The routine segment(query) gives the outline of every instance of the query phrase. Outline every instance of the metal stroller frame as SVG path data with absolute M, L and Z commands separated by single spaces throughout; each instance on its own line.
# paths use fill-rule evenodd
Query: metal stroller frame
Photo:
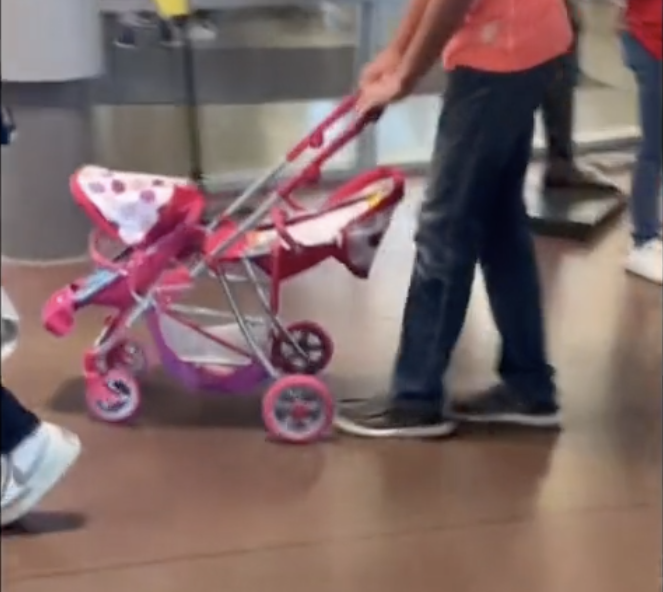
M 284 374 L 274 363 L 256 336 L 258 326 L 264 331 L 273 345 L 273 337 L 277 336 L 289 346 L 293 360 L 299 360 L 302 369 L 300 374 L 315 374 L 321 370 L 279 316 L 278 310 L 273 310 L 266 284 L 271 284 L 272 278 L 265 280 L 247 256 L 240 257 L 238 264 L 231 272 L 222 264 L 213 267 L 210 262 L 229 250 L 249 232 L 265 222 L 270 212 L 278 205 L 286 204 L 292 211 L 303 210 L 291 197 L 291 193 L 316 181 L 325 162 L 358 135 L 365 126 L 376 120 L 376 113 L 357 117 L 327 143 L 324 135 L 335 125 L 345 118 L 353 117 L 356 97 L 348 97 L 314 130 L 289 152 L 284 160 L 254 182 L 217 217 L 204 227 L 205 235 L 212 233 L 225 221 L 231 219 L 250 202 L 260 196 L 262 200 L 249 215 L 238 223 L 233 233 L 220 243 L 206 256 L 199 256 L 191 265 L 188 276 L 193 279 L 206 275 L 216 280 L 221 286 L 228 303 L 230 311 L 221 311 L 204 307 L 170 303 L 164 308 L 161 296 L 164 288 L 158 280 L 143 294 L 133 291 L 134 306 L 120 314 L 102 330 L 86 360 L 87 372 L 107 373 L 109 367 L 98 367 L 119 344 L 125 349 L 125 365 L 138 372 L 145 363 L 145 356 L 137 345 L 127 341 L 122 337 L 140 317 L 153 311 L 160 318 L 159 312 L 176 319 L 219 321 L 225 326 L 236 324 L 247 349 L 237 353 L 258 364 L 272 381 L 284 380 Z M 298 433 L 265 419 L 271 432 L 290 442 L 306 442 L 319 438 L 322 432 L 330 429 L 333 418 L 333 403 L 323 384 L 312 376 L 307 376 L 307 388 L 315 390 L 328 409 L 325 421 Z M 233 286 L 239 283 L 248 283 L 255 292 L 262 314 L 250 316 L 243 315 Z M 239 369 L 243 364 L 220 357 L 213 360 L 180 359 L 181 363 Z M 296 176 L 279 182 L 279 178 L 310 149 L 318 151 Z M 304 323 L 313 334 L 321 349 L 331 348 L 331 342 L 322 329 L 313 323 Z M 210 340 L 222 344 L 214 334 L 197 325 L 191 329 Z M 170 237 L 166 235 L 147 249 L 158 250 Z M 324 367 L 331 357 L 331 351 L 322 351 L 320 364 Z M 274 184 L 274 188 L 265 196 L 265 188 Z M 295 365 L 293 373 L 300 369 Z

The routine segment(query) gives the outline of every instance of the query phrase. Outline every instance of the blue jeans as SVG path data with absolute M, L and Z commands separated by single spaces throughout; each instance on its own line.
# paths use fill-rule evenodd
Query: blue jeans
M 630 207 L 633 229 L 633 237 L 636 244 L 641 244 L 659 236 L 661 229 L 661 192 L 663 157 L 662 146 L 663 136 L 661 127 L 663 123 L 662 111 L 663 107 L 662 92 L 662 62 L 654 57 L 637 39 L 628 33 L 623 33 L 622 38 L 622 46 L 625 63 L 634 72 L 638 90 L 639 115 L 642 138 L 640 144 L 632 180 Z
M 423 202 L 415 238 L 416 256 L 405 306 L 401 337 L 392 379 L 391 392 L 396 404 L 413 405 L 439 410 L 444 401 L 442 379 L 464 323 L 477 263 L 481 266 L 493 315 L 502 339 L 499 373 L 506 383 L 536 403 L 547 404 L 554 398 L 553 372 L 547 361 L 539 279 L 523 195 L 524 181 L 530 158 L 535 114 L 553 77 L 560 67 L 560 60 L 554 60 L 530 70 L 516 73 L 490 73 L 461 67 L 450 73 L 439 123 L 429 188 Z
M 547 156 L 548 164 L 558 163 L 562 164 L 573 165 L 575 160 L 573 135 L 575 102 L 574 94 L 582 74 L 580 66 L 580 36 L 582 32 L 582 25 L 578 9 L 573 0 L 566 0 L 566 6 L 573 33 L 573 42 L 569 52 L 560 59 L 558 69 L 542 101 L 541 109 L 546 137 Z
M 26 409 L 6 387 L 2 386 L 1 403 L 1 429 L 0 433 L 1 441 L 1 455 L 10 454 L 23 440 L 32 434 L 39 427 L 40 421 L 33 413 Z

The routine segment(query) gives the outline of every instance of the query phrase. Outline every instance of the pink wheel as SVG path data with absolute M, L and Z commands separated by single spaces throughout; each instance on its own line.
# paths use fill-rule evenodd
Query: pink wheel
M 94 418 L 109 423 L 121 423 L 130 420 L 137 412 L 140 406 L 141 399 L 139 387 L 135 379 L 127 370 L 117 368 L 109 370 L 107 374 L 98 377 L 89 382 L 86 394 L 86 398 L 89 411 Z
M 290 375 L 277 380 L 267 392 L 262 401 L 262 410 L 263 420 L 270 435 L 282 441 L 295 444 L 311 443 L 327 436 L 331 429 L 334 413 L 334 401 L 327 387 L 317 378 L 307 375 Z
M 139 343 L 128 339 L 122 339 L 107 352 L 107 367 L 110 369 L 123 369 L 134 376 L 138 376 L 145 372 L 148 366 L 147 356 Z
M 309 321 L 301 321 L 288 326 L 286 330 L 293 342 L 296 343 L 301 353 L 293 345 L 288 339 L 286 335 L 279 334 L 274 337 L 272 348 L 272 361 L 276 367 L 289 374 L 305 374 L 314 375 L 323 371 L 332 360 L 334 348 L 332 340 L 323 328 L 317 324 Z

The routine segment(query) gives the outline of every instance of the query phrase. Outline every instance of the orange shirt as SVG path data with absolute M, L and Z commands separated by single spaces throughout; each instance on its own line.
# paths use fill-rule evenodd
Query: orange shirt
M 453 36 L 444 51 L 443 60 L 446 70 L 452 70 L 460 65 L 482 70 L 497 72 L 513 72 L 529 69 L 561 55 L 570 49 L 573 39 L 568 13 L 563 0 L 476 0 L 475 4 L 466 17 L 464 26 Z

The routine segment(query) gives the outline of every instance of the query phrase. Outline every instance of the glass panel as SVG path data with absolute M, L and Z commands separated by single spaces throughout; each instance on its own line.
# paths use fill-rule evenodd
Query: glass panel
M 231 11 L 210 11 L 205 14 L 217 27 L 217 41 L 220 46 L 226 47 L 301 48 L 314 47 L 319 48 L 354 47 L 356 36 L 355 10 L 351 7 L 340 7 L 330 2 L 324 2 L 310 7 L 287 6 L 241 9 L 235 9 Z
M 194 48 L 196 100 L 199 106 L 205 173 L 237 173 L 267 168 L 279 162 L 289 148 L 329 113 L 337 102 L 329 97 L 341 97 L 351 88 L 355 75 L 355 44 L 358 28 L 356 7 L 325 2 L 301 6 L 265 0 L 269 7 L 221 9 L 223 1 L 201 0 L 188 29 Z M 99 106 L 97 110 L 98 146 L 104 163 L 110 166 L 174 174 L 185 174 L 189 171 L 184 84 L 180 32 L 165 22 L 141 0 L 101 0 L 105 10 L 105 33 L 107 48 L 107 75 L 97 88 Z M 332 169 L 355 167 L 356 148 L 353 144 L 329 164 Z
M 253 106 L 205 106 L 201 110 L 203 169 L 206 174 L 234 174 L 270 168 L 282 160 L 289 149 L 325 117 L 336 105 L 331 101 L 271 104 Z M 97 150 L 103 164 L 115 168 L 176 175 L 188 175 L 190 170 L 190 155 L 185 128 L 185 110 L 179 106 L 127 106 L 99 107 L 96 114 L 97 134 Z M 354 167 L 356 147 L 352 145 L 337 155 L 326 167 L 330 170 Z
M 378 3 L 375 8 L 379 15 L 378 18 L 379 23 L 378 30 L 378 47 L 384 47 L 390 41 L 396 30 L 406 8 L 408 3 L 408 0 L 392 0 L 388 2 Z
M 413 164 L 426 162 L 430 160 L 437 124 L 437 119 L 441 102 L 438 96 L 417 96 L 409 99 L 392 107 L 386 111 L 377 128 L 377 143 L 378 161 L 382 164 Z

